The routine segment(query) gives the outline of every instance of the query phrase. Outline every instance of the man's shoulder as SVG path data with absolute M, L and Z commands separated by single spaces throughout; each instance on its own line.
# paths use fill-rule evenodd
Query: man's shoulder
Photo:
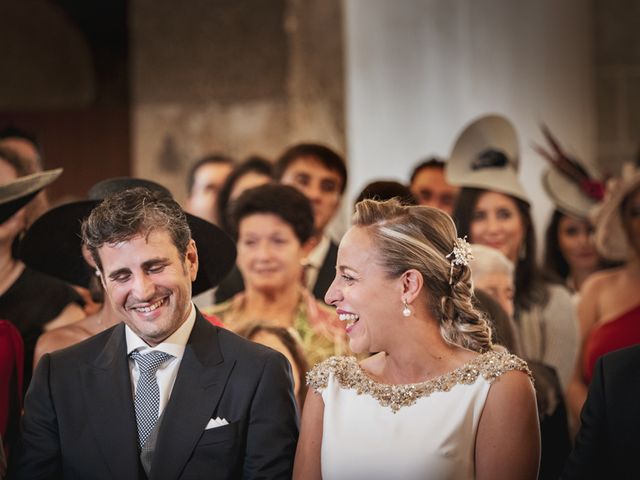
M 606 372 L 615 371 L 624 374 L 628 372 L 636 372 L 640 371 L 640 345 L 636 345 L 614 351 L 604 355 L 601 359 L 602 365 Z
M 263 362 L 271 358 L 285 357 L 275 350 L 242 337 L 231 331 L 222 327 L 212 326 L 218 330 L 219 343 L 224 357 L 250 361 Z
M 96 334 L 71 346 L 49 353 L 51 360 L 57 362 L 69 362 L 88 361 L 97 357 L 103 350 L 105 346 L 119 326 L 119 324 L 102 332 Z

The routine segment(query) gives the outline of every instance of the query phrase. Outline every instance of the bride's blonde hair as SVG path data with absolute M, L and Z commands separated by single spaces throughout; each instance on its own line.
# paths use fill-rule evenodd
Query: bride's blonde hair
M 414 269 L 420 272 L 424 279 L 425 294 L 434 316 L 440 323 L 441 334 L 446 341 L 474 351 L 483 352 L 493 348 L 490 328 L 486 318 L 472 306 L 473 291 L 469 266 L 452 264 L 447 256 L 453 251 L 457 233 L 452 219 L 446 213 L 434 208 L 423 206 L 405 206 L 394 199 L 383 202 L 365 200 L 357 204 L 352 225 L 366 228 L 378 250 L 381 264 L 391 278 L 399 278 L 406 270 Z

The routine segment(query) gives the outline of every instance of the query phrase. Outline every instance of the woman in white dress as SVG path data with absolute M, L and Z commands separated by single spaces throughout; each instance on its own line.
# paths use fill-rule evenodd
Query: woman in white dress
M 351 350 L 358 354 L 374 354 L 359 363 L 354 357 L 333 357 L 317 365 L 307 376 L 311 388 L 306 400 L 294 469 L 294 479 L 499 479 L 536 479 L 539 460 L 539 435 L 535 396 L 526 363 L 513 355 L 492 349 L 488 323 L 472 306 L 468 243 L 457 238 L 452 218 L 436 209 L 422 206 L 401 206 L 397 201 L 379 202 L 366 200 L 357 205 L 353 225 L 340 244 L 336 277 L 325 297 L 345 322 Z

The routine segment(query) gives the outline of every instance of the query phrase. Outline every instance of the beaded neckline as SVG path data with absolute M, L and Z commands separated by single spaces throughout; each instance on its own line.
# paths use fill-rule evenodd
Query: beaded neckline
M 364 394 L 369 395 L 376 399 L 382 407 L 389 407 L 395 414 L 400 408 L 415 404 L 418 399 L 429 396 L 435 392 L 449 392 L 456 384 L 470 385 L 474 383 L 481 374 L 489 383 L 508 371 L 515 370 L 524 372 L 532 378 L 531 373 L 525 362 L 516 356 L 505 352 L 490 351 L 479 355 L 470 362 L 449 372 L 420 383 L 408 384 L 386 384 L 377 382 L 370 377 L 362 368 L 355 357 L 332 357 L 317 365 L 307 374 L 307 384 L 318 393 L 326 387 L 331 373 L 342 388 L 355 390 L 358 395 Z

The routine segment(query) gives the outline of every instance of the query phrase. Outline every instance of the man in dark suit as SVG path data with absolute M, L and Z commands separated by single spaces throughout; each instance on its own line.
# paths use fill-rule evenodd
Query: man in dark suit
M 637 463 L 640 456 L 640 442 L 637 437 L 640 430 L 640 346 L 633 346 L 604 355 L 597 361 L 586 401 L 581 414 L 581 427 L 576 438 L 575 446 L 566 464 L 561 479 L 614 479 L 619 480 L 640 478 L 640 468 Z
M 183 212 L 173 199 L 137 187 L 106 198 L 83 223 L 83 239 L 96 264 L 108 301 L 125 322 L 72 347 L 46 355 L 40 361 L 25 401 L 22 438 L 10 465 L 9 478 L 52 478 L 105 479 L 290 478 L 298 428 L 289 366 L 283 356 L 210 324 L 191 303 L 191 284 L 198 272 L 198 253 Z M 233 263 L 234 251 L 231 241 L 219 231 L 210 237 L 221 257 L 221 268 L 228 270 Z

